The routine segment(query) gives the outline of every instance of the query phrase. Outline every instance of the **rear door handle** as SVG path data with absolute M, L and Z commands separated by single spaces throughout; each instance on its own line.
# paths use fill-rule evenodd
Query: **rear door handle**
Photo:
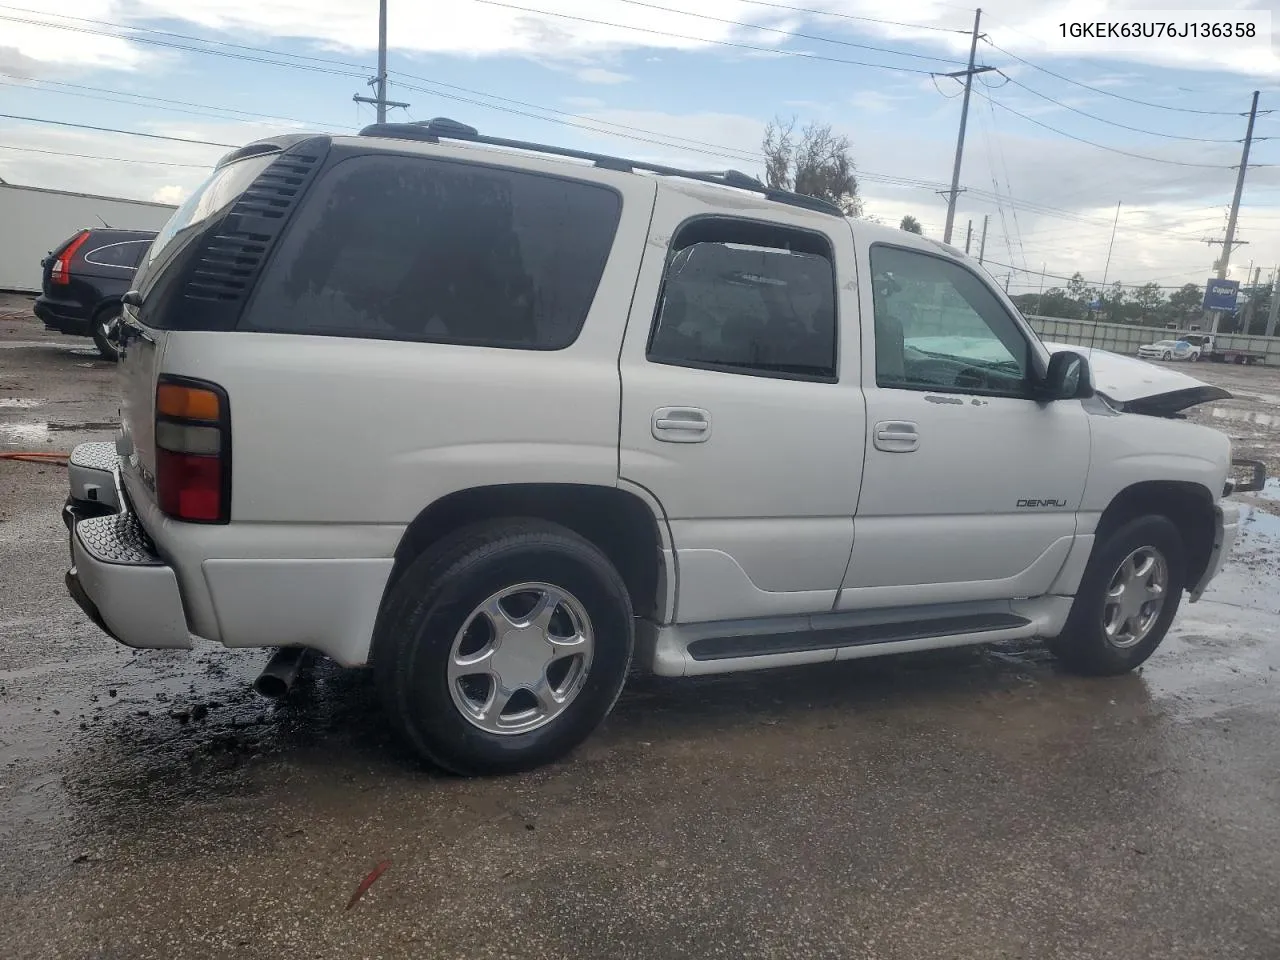
M 685 407 L 661 407 L 654 411 L 651 422 L 652 435 L 659 441 L 682 443 L 697 443 L 704 442 L 709 438 L 711 431 L 711 417 L 708 411 L 699 408 Z
M 920 440 L 917 424 L 909 421 L 881 421 L 874 426 L 873 443 L 876 449 L 886 452 L 911 452 L 918 449 Z

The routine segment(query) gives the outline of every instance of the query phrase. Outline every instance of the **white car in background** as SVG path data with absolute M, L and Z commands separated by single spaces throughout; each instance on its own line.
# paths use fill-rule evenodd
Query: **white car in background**
M 1185 340 L 1177 340 L 1167 339 L 1140 346 L 1138 352 L 1138 357 L 1142 359 L 1155 359 L 1167 361 L 1174 360 L 1185 360 L 1196 361 L 1200 359 L 1201 349 L 1200 345 L 1193 345 Z

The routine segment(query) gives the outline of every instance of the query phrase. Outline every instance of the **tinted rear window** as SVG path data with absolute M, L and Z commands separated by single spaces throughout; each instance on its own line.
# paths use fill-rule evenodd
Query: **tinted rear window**
M 263 331 L 397 339 L 550 350 L 566 347 L 576 339 L 591 305 L 611 248 L 621 209 L 621 198 L 612 189 L 580 181 L 463 163 L 388 155 L 371 155 L 343 161 L 316 183 L 264 275 L 241 328 Z
M 87 263 L 104 266 L 132 269 L 137 267 L 152 240 L 142 240 L 114 241 L 94 247 L 86 252 L 84 258 Z M 94 245 L 92 240 L 86 246 Z
M 174 213 L 147 249 L 138 285 L 145 295 L 158 282 L 165 268 L 197 233 L 214 219 L 222 216 L 239 197 L 272 162 L 274 155 L 258 155 L 237 161 L 215 170 L 207 180 L 196 189 Z

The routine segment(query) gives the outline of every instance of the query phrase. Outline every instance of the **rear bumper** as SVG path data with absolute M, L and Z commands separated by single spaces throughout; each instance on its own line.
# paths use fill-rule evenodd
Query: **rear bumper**
M 108 453 L 115 455 L 111 444 L 81 444 L 71 455 L 72 491 L 62 512 L 70 534 L 71 566 L 65 577 L 68 592 L 81 608 L 105 633 L 127 646 L 154 649 L 190 649 L 191 642 L 176 575 L 171 567 L 164 563 L 121 492 L 115 470 L 100 469 Z
M 316 649 L 345 666 L 367 663 L 373 628 L 403 527 L 372 528 L 368 525 L 192 525 L 168 519 L 139 488 L 133 488 L 134 500 L 121 481 L 118 457 L 111 443 L 77 445 L 70 458 L 71 495 L 62 513 L 70 531 L 72 566 L 66 577 L 68 593 L 106 633 L 131 648 L 190 649 L 193 635 L 234 647 L 303 646 Z
M 48 328 L 75 335 L 89 335 L 91 331 L 91 318 L 82 303 L 72 300 L 58 300 L 42 294 L 33 303 L 33 312 Z

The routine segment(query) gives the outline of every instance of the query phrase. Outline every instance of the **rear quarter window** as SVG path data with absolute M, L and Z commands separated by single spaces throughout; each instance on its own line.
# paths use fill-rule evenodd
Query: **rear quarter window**
M 93 246 L 84 255 L 85 263 L 128 270 L 137 269 L 151 242 L 150 238 L 141 240 L 113 241 L 104 244 L 92 245 L 92 241 L 85 246 Z
M 611 248 L 621 212 L 621 197 L 612 189 L 582 181 L 466 163 L 391 155 L 371 155 L 344 160 L 316 182 L 263 276 L 241 329 L 262 331 L 452 343 L 539 350 L 563 349 L 576 339 L 592 303 Z

